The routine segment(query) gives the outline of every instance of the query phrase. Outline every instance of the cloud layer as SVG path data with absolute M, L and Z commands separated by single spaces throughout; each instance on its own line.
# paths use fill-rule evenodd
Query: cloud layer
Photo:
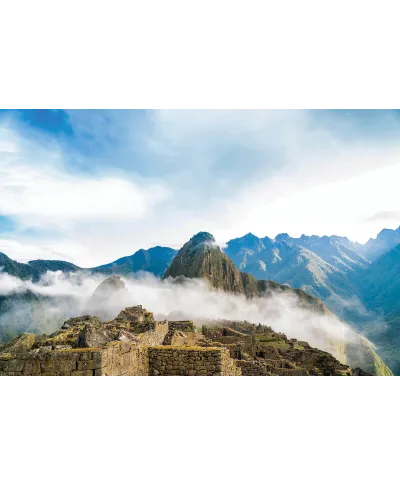
M 102 307 L 97 303 L 94 308 L 91 297 L 95 289 L 105 278 L 101 275 L 90 275 L 84 272 L 78 272 L 69 276 L 59 272 L 47 272 L 37 284 L 0 273 L 0 296 L 18 295 L 28 291 L 45 298 L 38 301 L 33 301 L 22 304 L 18 300 L 0 319 L 0 331 L 8 335 L 22 330 L 39 333 L 50 333 L 58 329 L 66 319 L 86 314 L 97 315 L 104 321 L 116 317 L 121 310 L 129 306 L 140 304 L 154 313 L 157 319 L 191 318 L 200 325 L 202 320 L 211 319 L 246 320 L 253 323 L 259 323 L 271 326 L 273 330 L 283 332 L 290 337 L 308 341 L 312 346 L 334 353 L 339 349 L 333 342 L 342 341 L 352 341 L 355 335 L 348 326 L 333 316 L 319 315 L 311 311 L 299 307 L 296 295 L 277 295 L 273 297 L 248 300 L 243 297 L 210 290 L 203 280 L 190 280 L 183 284 L 177 284 L 170 281 L 161 281 L 145 273 L 135 279 L 124 279 L 127 289 L 115 295 Z

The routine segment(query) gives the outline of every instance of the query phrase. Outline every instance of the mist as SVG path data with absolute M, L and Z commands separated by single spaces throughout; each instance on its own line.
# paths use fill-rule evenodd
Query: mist
M 7 274 L 0 274 L 0 337 L 10 338 L 23 331 L 48 334 L 58 330 L 64 321 L 70 318 L 88 314 L 98 316 L 103 322 L 115 318 L 121 310 L 129 306 L 140 305 L 153 313 L 157 320 L 191 318 L 199 325 L 206 320 L 245 320 L 252 323 L 267 325 L 277 332 L 284 332 L 288 337 L 307 341 L 310 345 L 337 355 L 337 342 L 349 342 L 355 339 L 356 335 L 352 329 L 333 315 L 320 315 L 298 306 L 298 297 L 294 294 L 275 294 L 270 297 L 249 300 L 240 295 L 234 295 L 210 289 L 205 281 L 193 279 L 178 283 L 170 279 L 162 281 L 147 273 L 139 273 L 133 278 L 123 278 L 126 286 L 125 290 L 117 292 L 101 304 L 93 302 L 92 297 L 94 290 L 107 276 L 82 272 L 67 274 L 60 272 L 46 272 L 38 283 L 21 280 Z

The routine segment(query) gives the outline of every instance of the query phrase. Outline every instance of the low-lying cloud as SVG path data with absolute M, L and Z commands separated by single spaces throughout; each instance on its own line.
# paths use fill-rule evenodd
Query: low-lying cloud
M 313 346 L 340 356 L 334 343 L 353 340 L 355 335 L 351 328 L 334 316 L 318 314 L 310 310 L 298 307 L 297 295 L 277 294 L 267 298 L 257 298 L 249 301 L 245 297 L 211 290 L 203 280 L 189 280 L 179 284 L 171 280 L 162 281 L 147 273 L 143 273 L 134 278 L 124 278 L 126 285 L 126 291 L 117 292 L 102 306 L 93 306 L 92 295 L 97 286 L 105 279 L 104 275 L 86 273 L 82 271 L 68 275 L 58 272 L 47 272 L 38 283 L 24 281 L 6 274 L 0 274 L 0 337 L 9 338 L 24 330 L 37 333 L 50 333 L 58 330 L 66 319 L 87 314 L 96 315 L 104 321 L 115 318 L 121 310 L 126 307 L 140 304 L 154 314 L 157 320 L 189 318 L 200 324 L 205 320 L 239 320 L 271 326 L 274 331 L 285 333 L 288 337 L 307 341 Z

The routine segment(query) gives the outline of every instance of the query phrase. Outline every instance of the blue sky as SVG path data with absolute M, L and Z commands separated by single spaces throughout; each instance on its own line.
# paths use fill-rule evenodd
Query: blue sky
M 400 178 L 400 117 L 398 111 L 350 110 L 283 111 L 187 110 L 1 110 L 0 115 L 0 251 L 20 260 L 38 258 L 67 259 L 83 266 L 100 264 L 157 244 L 178 247 L 199 230 L 211 231 L 220 243 L 248 232 L 273 237 L 281 231 L 296 236 L 303 234 L 339 234 L 363 242 L 384 227 L 397 227 L 400 223 L 400 210 L 395 181 Z

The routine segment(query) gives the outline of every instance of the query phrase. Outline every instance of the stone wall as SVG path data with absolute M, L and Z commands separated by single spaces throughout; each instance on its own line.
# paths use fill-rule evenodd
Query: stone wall
M 23 352 L 16 355 L 10 354 L 0 354 L 0 375 L 16 376 L 25 375 L 53 375 L 64 376 L 77 375 L 81 376 L 106 375 L 114 376 L 125 375 L 149 375 L 147 346 L 156 345 L 161 345 L 168 331 L 168 324 L 163 322 L 156 322 L 148 332 L 137 335 L 139 342 L 112 341 L 103 348 L 81 348 L 58 350 L 44 349 L 44 351 L 35 350 L 27 352 Z
M 280 365 L 275 365 L 266 361 L 259 360 L 254 362 L 250 360 L 237 360 L 235 363 L 241 370 L 242 375 L 247 376 L 260 376 L 277 375 L 284 376 L 282 375 L 293 376 L 306 376 L 310 375 L 307 369 L 301 368 L 293 368 L 283 367 Z
M 168 326 L 169 330 L 163 342 L 163 345 L 185 346 L 195 346 L 197 343 L 197 335 L 199 335 L 195 333 L 195 327 L 193 321 L 187 320 L 189 321 L 169 321 Z
M 95 375 L 108 376 L 142 376 L 149 375 L 148 354 L 147 347 L 138 346 L 137 344 L 121 342 L 110 342 L 104 351 L 103 355 L 102 366 Z
M 229 351 L 223 348 L 203 347 L 186 347 L 161 346 L 157 347 L 148 347 L 149 374 L 153 376 L 169 376 L 173 375 L 188 376 L 202 376 L 241 375 L 240 369 L 236 367 L 234 361 L 230 358 Z
M 188 320 L 186 321 L 170 321 L 168 322 L 169 328 L 169 330 L 173 332 L 173 331 L 178 330 L 187 333 L 194 332 L 195 330 L 194 324 L 192 320 Z
M 69 376 L 73 375 L 82 376 L 89 376 L 98 375 L 98 371 L 104 366 L 104 349 L 70 349 L 65 350 L 38 352 L 26 352 L 14 356 L 10 354 L 0 354 L 0 375 L 17 376 L 26 375 L 35 376 Z
M 168 332 L 169 326 L 167 322 L 152 322 L 151 328 L 145 333 L 135 334 L 135 341 L 112 341 L 101 348 L 81 348 L 53 349 L 48 346 L 14 354 L 10 353 L 0 354 L 0 375 L 19 376 L 129 376 L 162 375 L 208 376 L 217 375 L 241 375 L 241 371 L 231 358 L 228 349 L 215 347 L 179 346 L 168 346 L 162 345 Z M 182 327 L 187 331 L 189 335 L 196 336 L 192 322 L 174 322 L 173 333 L 181 332 Z
M 135 335 L 140 341 L 140 345 L 153 346 L 162 345 L 163 342 L 168 332 L 169 328 L 169 324 L 166 322 L 152 322 L 146 325 L 149 325 L 149 327 L 145 332 L 141 333 L 135 333 Z

